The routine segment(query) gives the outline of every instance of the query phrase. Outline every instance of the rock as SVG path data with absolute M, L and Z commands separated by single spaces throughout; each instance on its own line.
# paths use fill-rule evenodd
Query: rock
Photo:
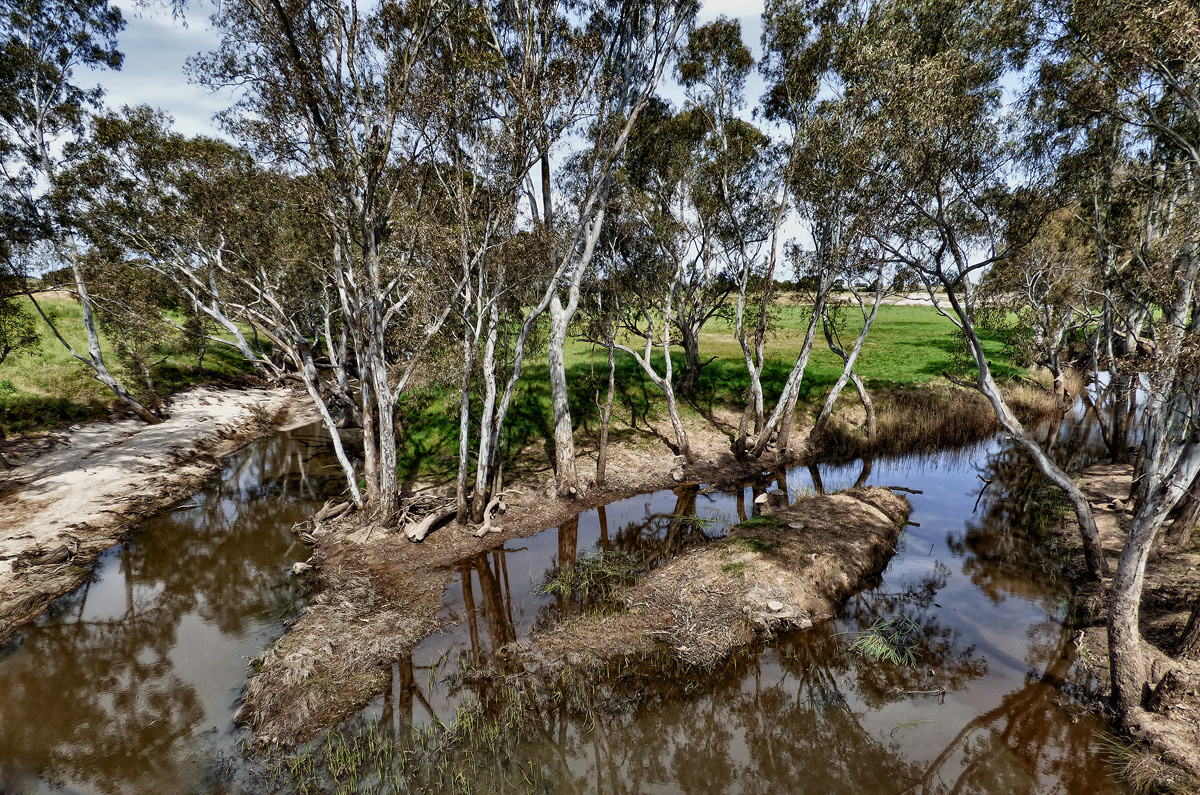
M 796 624 L 797 629 L 801 630 L 810 628 L 813 626 L 813 622 L 807 618 L 801 618 Z
M 684 470 L 680 467 L 676 467 L 671 470 L 670 477 L 676 482 L 681 482 L 684 478 Z
M 302 576 L 312 570 L 313 567 L 309 564 L 304 562 L 295 562 L 292 566 L 292 571 L 295 576 Z
M 805 529 L 805 524 L 802 522 L 792 522 L 787 525 L 790 529 L 799 531 Z
M 767 602 L 767 607 L 773 612 L 777 612 L 782 611 L 784 607 L 783 603 L 777 600 L 771 600 Z

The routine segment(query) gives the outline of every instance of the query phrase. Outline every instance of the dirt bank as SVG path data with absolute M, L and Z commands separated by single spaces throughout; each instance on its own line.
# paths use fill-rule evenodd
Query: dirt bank
M 419 546 L 403 539 L 394 528 L 371 526 L 350 515 L 318 529 L 312 564 L 316 595 L 294 627 L 257 664 L 237 717 L 263 741 L 287 745 L 303 741 L 364 706 L 381 688 L 392 661 L 437 629 L 442 593 L 453 575 L 448 565 L 497 544 L 496 536 L 480 539 L 453 525 L 435 532 Z M 682 650 L 688 626 L 704 637 L 682 656 L 689 661 L 714 660 L 763 631 L 829 617 L 835 605 L 889 558 L 908 506 L 888 491 L 856 489 L 842 495 L 804 498 L 775 517 L 741 526 L 732 538 L 680 566 L 670 565 L 648 577 L 629 597 L 661 608 L 654 617 L 639 607 L 620 617 L 621 636 L 606 627 L 588 631 L 590 658 L 639 653 L 643 623 Z M 677 484 L 667 475 L 644 479 L 638 491 L 594 490 L 581 502 L 520 497 L 503 521 L 506 537 L 522 537 L 561 524 L 586 508 Z M 508 650 L 517 662 L 561 656 L 556 650 L 571 642 L 568 636 L 549 633 L 530 646 Z M 704 601 L 671 606 L 668 591 L 682 587 L 681 575 Z M 728 469 L 690 471 L 705 480 L 730 478 Z M 723 621 L 715 633 L 699 621 Z M 701 563 L 707 579 L 691 581 Z M 618 640 L 609 648 L 602 643 L 609 638 Z M 803 522 L 804 531 L 788 527 Z M 758 611 L 747 617 L 746 606 Z
M 237 720 L 251 727 L 260 740 L 288 744 L 309 739 L 319 731 L 361 708 L 379 691 L 392 661 L 436 628 L 441 592 L 452 577 L 446 566 L 510 538 L 527 536 L 558 525 L 587 509 L 639 494 L 687 483 L 727 483 L 762 476 L 803 461 L 804 445 L 796 445 L 800 454 L 780 461 L 769 455 L 758 461 L 737 462 L 730 452 L 741 414 L 717 407 L 696 407 L 699 414 L 685 414 L 684 420 L 696 462 L 679 474 L 675 457 L 664 442 L 674 436 L 667 418 L 637 416 L 627 422 L 615 417 L 608 457 L 606 487 L 596 487 L 596 437 L 578 432 L 576 446 L 579 476 L 586 489 L 581 499 L 559 499 L 550 467 L 553 451 L 534 444 L 509 456 L 506 469 L 508 511 L 495 522 L 503 533 L 475 539 L 470 529 L 453 525 L 434 531 L 421 545 L 406 541 L 395 525 L 370 526 L 354 515 L 327 524 L 316 534 L 311 576 L 315 597 L 286 635 L 256 663 Z M 937 444 L 948 446 L 944 425 L 969 426 L 982 416 L 974 396 L 937 386 L 921 401 L 913 397 L 919 390 L 902 390 L 911 411 L 898 415 L 895 425 L 905 427 L 905 444 L 920 442 L 923 434 L 936 434 Z M 862 410 L 847 395 L 844 408 L 835 415 L 842 434 L 862 436 Z M 437 496 L 446 500 L 452 492 L 450 484 L 419 484 L 406 490 L 406 498 Z M 796 437 L 803 438 L 813 422 L 807 411 L 797 413 Z M 983 403 L 987 433 L 994 428 L 994 417 Z M 956 441 L 975 441 L 974 432 Z M 912 422 L 911 414 L 919 414 L 924 421 Z M 889 395 L 881 403 L 898 402 Z
M 45 434 L 24 441 L 6 455 L 15 468 L 0 471 L 0 643 L 10 640 L 21 625 L 40 615 L 55 598 L 74 589 L 85 580 L 96 557 L 125 536 L 138 521 L 197 491 L 220 466 L 221 460 L 254 439 L 285 426 L 297 426 L 317 419 L 302 393 L 290 390 L 220 390 L 202 386 L 175 397 L 169 419 L 153 427 L 133 420 L 85 425 L 60 434 Z
M 1135 743 L 1122 751 L 1118 764 L 1132 784 L 1145 788 L 1151 784 L 1163 792 L 1200 793 L 1200 664 L 1172 657 L 1175 645 L 1200 594 L 1200 556 L 1193 540 L 1175 548 L 1161 547 L 1147 565 L 1140 615 L 1141 636 L 1147 641 L 1144 651 L 1159 685 L 1148 701 L 1150 708 L 1143 725 L 1129 727 Z M 1078 680 L 1087 683 L 1091 694 L 1102 710 L 1110 691 L 1108 644 L 1106 620 L 1110 583 L 1086 580 L 1081 552 L 1071 568 L 1074 589 L 1071 620 L 1076 634 Z M 1133 517 L 1128 500 L 1132 476 L 1131 465 L 1102 464 L 1086 469 L 1076 478 L 1092 503 L 1106 555 L 1114 567 Z M 1069 520 L 1065 532 L 1077 535 L 1076 524 Z
M 838 494 L 803 496 L 794 504 L 761 515 L 732 528 L 727 538 L 688 552 L 650 573 L 621 597 L 626 610 L 610 616 L 588 615 L 535 635 L 509 652 L 540 664 L 579 664 L 655 654 L 667 646 L 682 663 L 709 667 L 760 636 L 785 628 L 803 628 L 832 617 L 837 607 L 868 578 L 880 572 L 893 554 L 900 530 L 910 512 L 907 501 L 881 488 L 854 488 Z

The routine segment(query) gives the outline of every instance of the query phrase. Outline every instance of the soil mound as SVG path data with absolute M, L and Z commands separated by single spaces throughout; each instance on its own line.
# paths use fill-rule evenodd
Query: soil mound
M 805 628 L 832 616 L 838 605 L 872 576 L 880 572 L 895 551 L 899 533 L 910 511 L 906 500 L 882 488 L 855 488 L 838 494 L 801 497 L 795 504 L 755 517 L 732 528 L 727 538 L 687 553 L 653 571 L 623 595 L 624 613 L 587 616 L 555 627 L 511 648 L 516 656 L 545 663 L 582 664 L 657 653 L 664 645 L 687 664 L 710 666 L 759 637 L 782 629 Z

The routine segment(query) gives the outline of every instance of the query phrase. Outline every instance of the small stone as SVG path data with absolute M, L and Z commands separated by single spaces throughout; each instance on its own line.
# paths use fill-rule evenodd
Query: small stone
M 783 603 L 777 600 L 771 600 L 767 602 L 767 607 L 773 612 L 777 612 L 781 611 L 784 607 Z
M 292 566 L 292 571 L 295 576 L 301 576 L 312 570 L 313 567 L 309 564 L 304 562 L 295 562 Z
M 807 618 L 803 618 L 798 621 L 796 625 L 798 629 L 802 630 L 810 628 L 813 626 L 813 622 Z
M 799 531 L 805 529 L 805 524 L 802 522 L 792 522 L 787 525 L 791 529 Z

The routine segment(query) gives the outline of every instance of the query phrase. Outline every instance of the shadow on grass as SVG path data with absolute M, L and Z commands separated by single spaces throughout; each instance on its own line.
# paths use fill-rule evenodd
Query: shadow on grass
M 12 387 L 11 381 L 0 370 L 0 432 L 8 434 L 40 429 L 52 429 L 76 423 L 105 419 L 114 409 L 119 410 L 122 406 L 115 396 L 104 389 L 102 399 L 86 397 L 81 391 L 74 395 L 46 395 L 20 391 Z M 176 361 L 161 361 L 151 368 L 157 394 L 166 401 L 178 393 L 201 384 L 233 388 L 259 385 L 251 366 L 244 361 L 239 353 L 230 348 L 219 347 L 209 350 L 205 358 L 205 368 L 201 372 L 196 366 Z M 145 390 L 137 389 L 142 383 L 121 367 L 118 378 L 141 399 L 146 400 Z M 94 383 L 86 366 L 79 364 L 78 383 L 90 385 Z M 34 362 L 22 362 L 18 358 L 16 366 L 34 366 Z M 171 351 L 159 351 L 159 356 L 170 356 Z

